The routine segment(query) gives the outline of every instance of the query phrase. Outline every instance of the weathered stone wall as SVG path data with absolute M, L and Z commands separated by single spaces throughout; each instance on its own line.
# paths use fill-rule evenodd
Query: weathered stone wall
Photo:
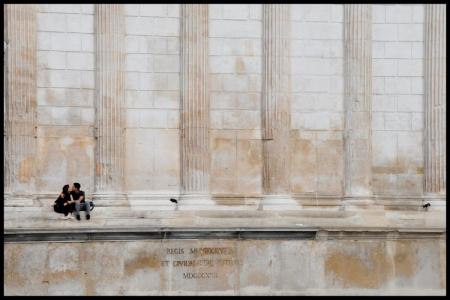
M 4 277 L 5 295 L 205 295 L 389 295 L 445 295 L 446 274 L 445 269 L 445 240 L 414 239 L 396 240 L 344 240 L 247 240 L 243 241 L 229 240 L 189 240 L 77 242 L 69 243 L 44 242 L 38 243 L 6 243 L 4 249 L 5 260 Z
M 424 84 L 426 75 L 424 69 L 424 35 L 433 36 L 439 32 L 426 29 L 423 5 L 369 5 L 372 22 L 366 25 L 368 42 L 372 45 L 367 57 L 367 84 L 354 88 L 355 95 L 373 86 L 369 108 L 370 124 L 363 123 L 370 136 L 362 147 L 372 153 L 372 161 L 352 157 L 362 151 L 349 134 L 358 123 L 355 110 L 350 120 L 345 97 L 353 97 L 346 84 L 356 79 L 345 73 L 349 65 L 345 50 L 354 42 L 344 34 L 351 29 L 351 16 L 346 17 L 344 5 L 289 5 L 284 17 L 289 24 L 277 23 L 276 18 L 264 18 L 262 5 L 215 5 L 208 5 L 207 40 L 207 82 L 200 83 L 199 90 L 206 89 L 209 111 L 209 191 L 217 200 L 221 197 L 260 197 L 264 196 L 264 178 L 289 176 L 287 197 L 306 200 L 312 197 L 337 199 L 344 196 L 346 187 L 362 172 L 368 192 L 383 198 L 401 197 L 420 198 L 424 191 L 424 130 L 442 135 L 442 126 L 431 129 L 424 128 Z M 124 118 L 126 122 L 122 131 L 125 141 L 121 161 L 123 191 L 135 204 L 149 205 L 148 199 L 156 195 L 177 195 L 182 189 L 182 152 L 184 148 L 181 118 L 182 77 L 190 77 L 189 72 L 181 74 L 180 42 L 187 33 L 180 32 L 182 16 L 179 5 L 124 5 L 121 19 L 124 23 Z M 100 128 L 121 128 L 102 123 L 102 113 L 96 99 L 95 64 L 96 53 L 95 30 L 95 5 L 37 5 L 37 117 L 36 192 L 50 195 L 67 182 L 80 181 L 87 194 L 93 194 L 96 165 L 95 150 L 106 151 L 98 136 Z M 280 144 L 285 144 L 289 158 L 283 163 L 289 165 L 285 175 L 280 175 L 267 147 L 271 142 L 265 139 L 265 122 L 270 113 L 263 105 L 276 84 L 283 63 L 287 64 L 283 86 L 290 112 L 288 132 Z M 281 60 L 276 43 L 287 46 L 286 57 Z M 445 187 L 445 174 L 434 180 Z M 440 154 L 430 152 L 428 158 L 437 160 Z M 436 152 L 445 148 L 445 142 L 439 141 Z M 270 46 L 278 54 L 270 61 Z M 429 161 L 430 171 L 435 168 L 434 161 Z M 116 149 L 102 155 L 116 155 Z M 430 49 L 428 61 L 435 59 Z M 356 13 L 353 24 L 360 24 Z M 270 30 L 277 27 L 273 34 L 273 47 Z M 282 42 L 277 42 L 280 37 L 287 38 Z

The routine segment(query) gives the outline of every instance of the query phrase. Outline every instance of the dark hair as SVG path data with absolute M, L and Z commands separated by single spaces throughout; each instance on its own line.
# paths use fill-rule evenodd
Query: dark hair
M 68 194 L 69 185 L 64 185 L 62 191 L 62 193 L 66 194 L 67 192 Z
M 75 182 L 74 184 L 73 182 L 74 187 L 79 190 L 81 186 L 79 183 Z

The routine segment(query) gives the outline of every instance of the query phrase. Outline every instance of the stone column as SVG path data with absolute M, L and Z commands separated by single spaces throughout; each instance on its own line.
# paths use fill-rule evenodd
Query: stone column
M 32 195 L 36 190 L 35 186 L 36 150 L 36 110 L 37 104 L 36 100 L 37 90 L 36 84 L 37 68 L 37 33 L 36 14 L 36 5 L 6 4 L 4 14 L 5 18 L 4 23 L 5 74 L 4 125 L 4 152 L 4 185 L 6 198 L 14 201 L 14 205 L 32 205 Z
M 210 165 L 209 142 L 209 98 L 207 93 L 208 85 L 208 4 L 181 4 L 181 30 L 180 34 L 181 44 L 181 181 L 183 198 L 187 199 L 191 196 L 196 199 L 209 197 L 209 183 Z
M 446 6 L 443 4 L 430 4 L 425 6 L 425 33 L 424 37 L 425 41 L 424 45 L 425 53 L 425 120 L 424 140 L 425 166 L 425 194 L 442 195 L 446 195 Z
M 371 122 L 372 92 L 372 10 L 371 5 L 361 4 L 344 5 L 344 51 L 345 97 L 344 101 L 345 111 L 344 145 L 345 145 L 345 197 L 349 198 L 360 197 L 370 197 L 372 194 L 372 174 L 371 170 L 372 154 Z
M 125 53 L 124 47 L 125 43 L 125 27 L 123 5 L 119 4 L 99 4 L 95 6 L 96 50 L 96 126 L 95 175 L 95 198 L 106 205 L 119 204 L 113 201 L 123 199 L 125 145 L 125 139 L 124 132 L 125 124 L 124 103 L 124 75 Z
M 283 4 L 263 4 L 263 59 L 262 112 L 263 156 L 263 189 L 266 197 L 285 198 L 290 198 L 290 104 L 290 10 L 289 5 Z

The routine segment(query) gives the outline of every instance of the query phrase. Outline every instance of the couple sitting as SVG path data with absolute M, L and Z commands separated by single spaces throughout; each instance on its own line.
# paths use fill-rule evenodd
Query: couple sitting
M 86 218 L 88 221 L 90 218 L 90 214 L 91 206 L 93 207 L 92 201 L 85 199 L 85 192 L 80 190 L 80 183 L 73 183 L 72 187 L 69 190 L 69 185 L 64 185 L 63 189 L 61 193 L 55 202 L 54 207 L 54 211 L 58 213 L 63 213 L 64 215 L 63 219 L 73 219 L 73 217 L 68 215 L 71 214 L 75 211 L 76 219 L 80 221 L 80 210 L 85 210 Z

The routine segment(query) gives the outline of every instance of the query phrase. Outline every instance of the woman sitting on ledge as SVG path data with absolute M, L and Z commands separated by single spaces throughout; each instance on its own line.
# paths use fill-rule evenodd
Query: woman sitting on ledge
M 60 218 L 63 219 L 73 219 L 72 213 L 74 209 L 74 205 L 71 204 L 71 199 L 69 191 L 69 185 L 64 185 L 62 191 L 59 195 L 54 204 L 54 211 L 58 213 L 62 213 L 65 215 Z M 70 217 L 69 215 L 70 212 Z

